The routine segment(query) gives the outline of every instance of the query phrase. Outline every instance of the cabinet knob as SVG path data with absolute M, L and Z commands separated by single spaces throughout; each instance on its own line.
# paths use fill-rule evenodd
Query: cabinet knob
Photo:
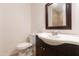
M 39 47 L 42 49 L 44 47 Z
M 42 49 L 45 50 L 45 48 Z
M 43 50 L 45 50 L 45 48 L 43 47 L 39 47 Z

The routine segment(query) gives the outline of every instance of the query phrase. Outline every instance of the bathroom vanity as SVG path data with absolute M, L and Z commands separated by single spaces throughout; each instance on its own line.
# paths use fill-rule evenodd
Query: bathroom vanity
M 49 44 L 45 42 L 46 40 L 45 41 L 41 39 L 37 34 L 36 37 L 36 56 L 79 56 L 79 47 L 78 42 L 74 43 L 69 41 L 66 41 L 62 40 L 67 43 L 63 43 L 59 44 L 58 42 L 58 45 L 54 44 L 56 45 L 52 44 Z M 74 40 L 75 40 L 75 39 L 74 38 Z M 52 40 L 52 42 L 53 42 L 53 41 Z M 73 44 L 72 45 L 72 43 L 73 43 Z M 77 44 L 76 45 L 76 43 L 77 43 Z

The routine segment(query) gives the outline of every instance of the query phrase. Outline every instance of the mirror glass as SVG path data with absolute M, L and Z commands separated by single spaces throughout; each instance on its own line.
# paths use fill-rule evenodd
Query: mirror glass
M 49 4 L 48 11 L 48 26 L 66 26 L 66 4 L 64 3 L 54 3 L 50 5 Z
M 71 22 L 72 17 L 70 16 L 72 16 L 71 11 L 72 13 L 71 9 L 72 10 L 71 4 L 72 5 L 71 3 L 47 3 L 45 6 L 45 23 L 46 29 L 71 29 L 72 21 Z

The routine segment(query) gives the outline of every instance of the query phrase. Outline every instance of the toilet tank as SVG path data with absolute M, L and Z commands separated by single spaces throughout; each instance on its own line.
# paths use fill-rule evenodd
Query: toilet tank
M 36 43 L 35 38 L 36 35 L 33 33 L 34 34 L 29 34 L 28 38 L 27 36 L 26 42 L 27 42 L 31 43 L 35 45 L 35 41 Z

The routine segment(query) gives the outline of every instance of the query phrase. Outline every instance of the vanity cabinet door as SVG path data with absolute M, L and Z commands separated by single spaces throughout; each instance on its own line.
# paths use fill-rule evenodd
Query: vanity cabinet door
M 36 38 L 36 55 L 39 56 L 55 56 L 56 54 L 56 47 L 53 47 L 45 43 L 39 38 L 38 37 L 37 35 Z
M 56 50 L 57 50 L 55 46 L 53 46 L 47 45 L 46 50 L 45 48 L 46 53 L 46 56 L 56 56 Z
M 45 56 L 46 55 L 45 48 L 46 50 L 46 45 L 42 42 L 40 38 L 39 39 L 37 35 L 36 37 L 36 55 L 39 56 Z
M 79 47 L 79 46 L 71 44 L 63 44 L 59 46 L 57 46 L 57 52 L 56 50 L 57 54 L 55 55 L 60 56 L 73 56 L 77 55 L 76 52 L 77 47 Z

